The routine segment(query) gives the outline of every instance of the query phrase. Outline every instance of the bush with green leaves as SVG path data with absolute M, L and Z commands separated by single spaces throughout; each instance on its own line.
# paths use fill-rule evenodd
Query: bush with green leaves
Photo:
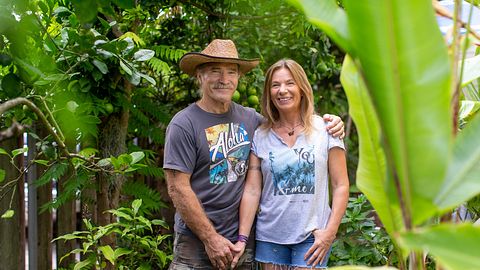
M 337 239 L 334 243 L 329 261 L 329 266 L 350 265 L 364 265 L 368 266 L 397 265 L 397 257 L 394 250 L 394 246 L 386 231 L 375 223 L 375 213 L 371 205 L 364 194 L 358 196 L 350 197 L 347 209 L 340 226 L 337 235 Z
M 78 231 L 58 237 L 52 241 L 64 240 L 66 241 L 75 240 L 79 241 L 81 248 L 74 249 L 64 256 L 61 260 L 71 254 L 80 254 L 83 258 L 73 266 L 73 270 L 82 269 L 104 269 L 108 263 L 112 264 L 115 268 L 124 270 L 131 269 L 145 270 L 154 269 L 166 269 L 172 258 L 172 250 L 170 241 L 165 241 L 172 235 L 159 233 L 161 228 L 169 228 L 165 221 L 156 219 L 150 220 L 141 215 L 140 208 L 142 204 L 142 199 L 132 201 L 131 208 L 121 207 L 117 209 L 107 211 L 117 217 L 116 222 L 103 226 L 94 226 L 89 220 L 85 219 L 83 221 L 86 227 L 87 231 Z M 108 245 L 101 245 L 101 239 L 111 234 L 116 234 L 117 243 L 117 247 L 113 248 Z

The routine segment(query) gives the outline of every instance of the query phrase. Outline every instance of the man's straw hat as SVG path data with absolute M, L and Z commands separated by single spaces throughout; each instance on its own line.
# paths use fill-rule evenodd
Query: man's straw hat
M 179 64 L 182 71 L 192 76 L 195 76 L 195 71 L 198 66 L 205 63 L 217 62 L 224 63 L 234 63 L 239 65 L 239 70 L 241 74 L 245 74 L 259 64 L 259 59 L 242 59 L 238 58 L 238 53 L 235 45 L 232 40 L 227 40 L 215 39 L 201 52 L 192 52 L 184 54 L 182 57 Z

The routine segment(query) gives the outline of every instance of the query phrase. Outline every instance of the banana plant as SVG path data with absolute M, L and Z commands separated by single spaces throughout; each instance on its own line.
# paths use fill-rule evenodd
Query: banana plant
M 431 0 L 391 0 L 387 1 L 369 0 L 342 0 L 344 8 L 340 8 L 335 0 L 292 0 L 293 4 L 303 10 L 313 24 L 320 28 L 348 54 L 343 65 L 341 80 L 347 95 L 351 114 L 359 132 L 360 148 L 360 157 L 356 183 L 375 208 L 386 229 L 403 254 L 410 254 L 409 269 L 423 269 L 419 252 L 428 251 L 443 268 L 451 270 L 479 269 L 480 260 L 480 228 L 469 224 L 437 224 L 438 217 L 480 193 L 480 148 L 476 134 L 480 134 L 480 117 L 475 118 L 455 137 L 451 105 L 452 99 L 453 72 L 446 45 L 438 28 Z M 342 269 L 364 269 L 351 267 Z

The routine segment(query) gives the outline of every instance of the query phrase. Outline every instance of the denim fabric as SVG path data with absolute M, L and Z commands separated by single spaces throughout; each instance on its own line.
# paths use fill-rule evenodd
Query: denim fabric
M 261 241 L 256 241 L 256 245 L 255 250 L 256 250 L 255 259 L 257 262 L 277 265 L 281 265 L 297 267 L 305 267 L 309 268 L 312 266 L 307 264 L 308 259 L 304 261 L 304 256 L 308 250 L 312 245 L 314 241 L 313 235 L 310 235 L 307 239 L 300 243 L 296 244 L 288 245 L 284 245 Z M 330 249 L 327 254 L 323 261 L 314 268 L 326 268 L 331 249 Z

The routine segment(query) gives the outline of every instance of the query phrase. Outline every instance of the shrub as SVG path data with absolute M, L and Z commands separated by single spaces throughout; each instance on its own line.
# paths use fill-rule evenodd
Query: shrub
M 337 239 L 332 246 L 332 250 L 329 261 L 329 266 L 350 265 L 364 265 L 368 266 L 397 265 L 397 257 L 394 250 L 394 246 L 390 238 L 381 224 L 376 224 L 375 217 L 375 213 L 371 205 L 365 195 L 361 194 L 357 197 L 350 197 L 348 205 L 337 234 Z
M 58 237 L 52 241 L 65 240 L 79 240 L 81 248 L 75 249 L 66 254 L 61 260 L 71 254 L 81 254 L 83 259 L 75 264 L 74 269 L 103 269 L 109 261 L 115 268 L 124 270 L 131 269 L 147 270 L 150 269 L 165 269 L 168 265 L 172 258 L 171 245 L 165 241 L 170 235 L 157 234 L 160 227 L 169 228 L 165 221 L 156 219 L 150 220 L 139 214 L 139 210 L 142 203 L 141 198 L 133 201 L 130 208 L 123 207 L 113 210 L 108 211 L 117 217 L 117 221 L 105 226 L 93 226 L 90 220 L 84 219 L 87 231 L 78 231 Z M 115 249 L 107 245 L 101 246 L 100 240 L 113 233 L 116 234 L 117 246 Z

